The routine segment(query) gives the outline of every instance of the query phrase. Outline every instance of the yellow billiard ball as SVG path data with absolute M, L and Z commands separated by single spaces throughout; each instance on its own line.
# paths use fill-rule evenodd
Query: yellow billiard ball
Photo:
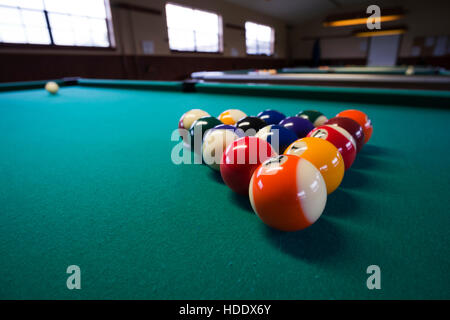
M 45 88 L 48 92 L 52 94 L 56 94 L 58 92 L 59 88 L 58 84 L 55 82 L 51 81 L 46 83 Z

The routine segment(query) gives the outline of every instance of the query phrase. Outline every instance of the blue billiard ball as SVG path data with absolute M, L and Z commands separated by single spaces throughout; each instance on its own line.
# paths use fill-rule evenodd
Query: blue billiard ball
M 240 137 L 241 137 L 245 136 L 244 132 L 240 129 L 232 125 L 221 124 L 214 127 L 213 130 L 231 130 L 237 135 Z
M 309 132 L 315 128 L 313 124 L 308 120 L 303 118 L 297 117 L 288 117 L 283 120 L 278 124 L 292 131 L 296 134 L 299 139 L 302 138 L 306 137 Z
M 296 134 L 293 131 L 289 130 L 282 126 L 278 125 L 269 125 L 259 130 L 255 136 L 262 139 L 267 141 L 274 149 L 278 154 L 282 154 L 288 146 L 298 139 Z
M 268 109 L 259 113 L 257 116 L 258 117 L 263 120 L 268 124 L 270 125 L 273 124 L 280 124 L 278 123 L 287 117 L 282 113 L 278 111 L 270 109 Z

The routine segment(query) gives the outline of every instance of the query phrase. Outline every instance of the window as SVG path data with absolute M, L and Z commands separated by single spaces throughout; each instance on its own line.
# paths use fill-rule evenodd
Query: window
M 247 54 L 256 54 L 272 55 L 274 51 L 274 31 L 271 27 L 250 22 L 245 22 L 246 48 Z
M 170 49 L 178 51 L 209 52 L 218 52 L 222 51 L 222 31 L 221 18 L 216 14 L 204 11 L 189 8 L 172 4 L 166 4 L 166 15 Z
M 41 44 L 46 45 L 88 46 L 97 47 L 107 47 L 111 46 L 108 28 L 109 24 L 108 14 L 109 7 L 104 0 L 0 0 L 0 42 L 9 43 Z

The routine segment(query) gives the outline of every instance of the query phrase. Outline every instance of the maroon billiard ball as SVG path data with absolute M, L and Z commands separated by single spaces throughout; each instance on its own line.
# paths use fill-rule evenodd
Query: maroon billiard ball
M 352 135 L 356 143 L 356 151 L 359 152 L 363 146 L 364 144 L 364 132 L 362 127 L 355 120 L 345 117 L 335 117 L 330 119 L 324 124 L 328 125 L 337 126 L 342 128 Z

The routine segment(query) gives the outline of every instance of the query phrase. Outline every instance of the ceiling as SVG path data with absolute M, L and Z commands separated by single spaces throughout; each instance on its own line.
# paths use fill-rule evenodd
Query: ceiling
M 224 0 L 227 2 L 233 3 L 282 20 L 288 23 L 295 25 L 300 24 L 305 21 L 324 16 L 345 11 L 346 8 L 365 7 L 371 4 L 375 4 L 373 0 Z M 376 4 L 381 6 L 383 4 L 389 4 L 389 6 L 398 5 L 401 0 L 394 1 L 382 0 L 383 1 L 377 0 Z

